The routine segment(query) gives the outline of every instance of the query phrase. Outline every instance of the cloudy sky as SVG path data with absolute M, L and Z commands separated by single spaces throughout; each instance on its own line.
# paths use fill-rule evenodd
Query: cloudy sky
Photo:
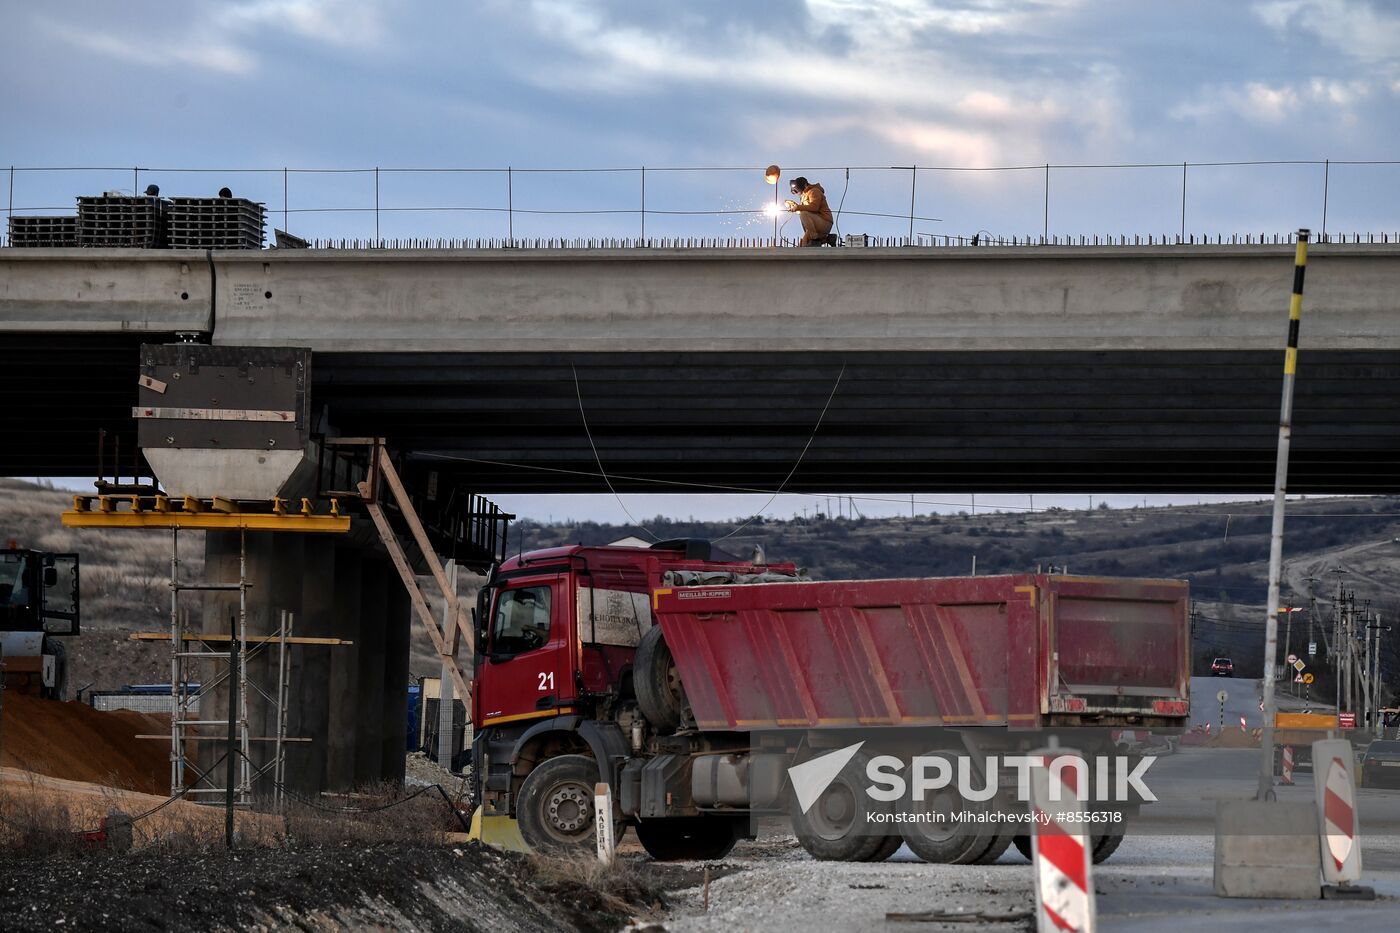
M 0 4 L 5 47 L 0 63 L 0 166 L 143 166 L 144 172 L 17 172 L 10 198 L 16 210 L 70 210 L 76 194 L 157 182 L 166 194 L 207 194 L 224 184 L 267 203 L 274 223 L 306 236 L 373 236 L 375 174 L 291 172 L 284 205 L 282 168 L 627 168 L 614 173 L 512 173 L 509 197 L 517 210 L 617 210 L 616 214 L 505 214 L 505 173 L 380 173 L 378 225 L 382 236 L 505 236 L 508 221 L 517 236 L 630 235 L 639 231 L 642 165 L 647 165 L 648 235 L 761 235 L 766 223 L 747 213 L 689 215 L 665 211 L 751 211 L 772 193 L 753 172 L 662 172 L 659 168 L 780 165 L 821 179 L 834 199 L 845 193 L 844 231 L 907 234 L 911 175 L 907 169 L 845 173 L 841 167 L 921 166 L 914 180 L 916 233 L 947 234 L 1176 234 L 1183 224 L 1182 162 L 1386 160 L 1400 156 L 1400 5 L 1386 0 L 1143 0 L 710 0 L 682 3 L 611 0 L 486 0 L 472 3 L 395 0 L 59 0 Z M 1323 224 L 1324 167 L 1308 165 L 1192 166 L 1186 183 L 1185 228 L 1192 234 L 1270 233 Z M 1333 165 L 1326 170 L 1328 230 L 1395 231 L 1400 165 Z M 1051 170 L 1047 208 L 1044 164 L 1166 163 L 1160 168 Z

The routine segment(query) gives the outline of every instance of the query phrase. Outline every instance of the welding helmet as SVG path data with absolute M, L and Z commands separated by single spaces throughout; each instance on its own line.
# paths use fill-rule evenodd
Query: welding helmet
M 808 181 L 805 177 L 799 176 L 792 180 L 790 186 L 790 192 L 795 195 L 799 195 L 809 187 Z

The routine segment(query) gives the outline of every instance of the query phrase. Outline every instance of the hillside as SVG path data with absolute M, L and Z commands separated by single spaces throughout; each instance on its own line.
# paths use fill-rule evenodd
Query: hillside
M 757 520 L 719 546 L 744 557 L 758 544 L 771 560 L 793 560 L 819 579 L 970 574 L 974 556 L 978 574 L 1057 568 L 1085 574 L 1181 578 L 1191 583 L 1198 613 L 1193 652 L 1198 669 L 1217 653 L 1235 657 L 1242 675 L 1257 675 L 1262 645 L 1269 525 L 1267 502 L 1204 506 L 948 515 L 893 519 L 815 517 L 788 521 Z M 82 558 L 83 637 L 72 640 L 70 685 L 103 688 L 168 679 L 168 659 L 163 651 L 126 640 L 132 630 L 160 630 L 168 625 L 169 540 L 165 535 L 130 531 L 72 531 L 61 527 L 56 516 L 70 503 L 71 494 L 0 478 L 0 544 L 13 538 L 23 546 L 79 551 Z M 1400 619 L 1400 497 L 1311 498 L 1289 504 L 1284 600 L 1307 607 L 1308 577 L 1319 599 L 1318 626 L 1329 610 L 1338 564 L 1347 568 L 1346 583 L 1386 619 Z M 635 528 L 594 523 L 546 524 L 526 521 L 512 528 L 512 546 L 528 549 L 570 543 L 599 544 L 646 533 Z M 725 538 L 738 523 L 685 522 L 659 518 L 646 522 L 657 538 Z M 415 634 L 413 674 L 436 674 L 434 657 L 425 635 Z M 181 536 L 186 574 L 200 573 L 200 535 Z M 1295 614 L 1291 648 L 1301 653 L 1306 639 L 1306 613 Z M 1400 658 L 1391 645 L 1387 664 L 1400 675 Z M 463 593 L 467 598 L 475 587 L 464 579 Z

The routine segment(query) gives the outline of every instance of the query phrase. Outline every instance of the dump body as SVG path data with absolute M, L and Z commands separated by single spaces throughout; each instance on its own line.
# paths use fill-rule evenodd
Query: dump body
M 1025 728 L 1066 725 L 1182 725 L 1188 717 L 1189 654 L 1188 585 L 1179 581 L 1112 579 L 1046 575 L 1009 575 L 960 578 L 790 583 L 660 589 L 654 593 L 654 613 L 673 656 L 697 725 L 704 731 L 869 726 L 993 726 Z

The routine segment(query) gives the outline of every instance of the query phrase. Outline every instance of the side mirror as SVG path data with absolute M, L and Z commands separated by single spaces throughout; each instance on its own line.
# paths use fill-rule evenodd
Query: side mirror
M 42 577 L 43 581 L 43 586 L 47 588 L 56 586 L 58 583 L 58 577 L 57 568 L 50 566 L 44 568 Z

